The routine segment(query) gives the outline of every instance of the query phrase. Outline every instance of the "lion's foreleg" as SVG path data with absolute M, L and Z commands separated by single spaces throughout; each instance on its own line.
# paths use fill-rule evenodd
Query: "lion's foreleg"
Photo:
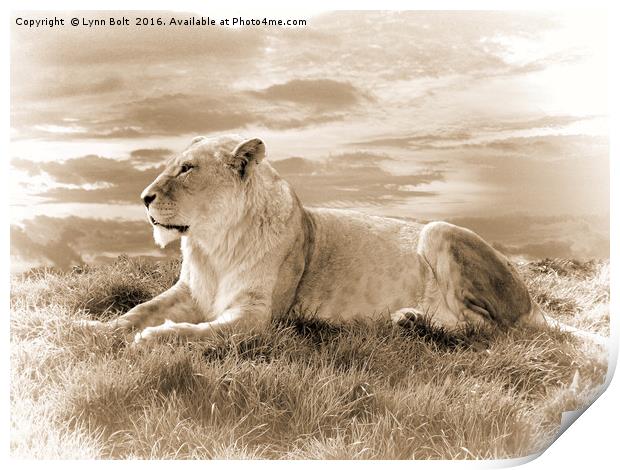
M 178 322 L 182 321 L 193 322 L 201 321 L 197 306 L 190 293 L 188 286 L 183 283 L 178 283 L 172 287 L 150 300 L 136 306 L 126 313 L 104 324 L 105 326 L 126 331 L 134 329 L 141 329 L 162 324 L 167 320 Z
M 209 338 L 216 334 L 223 329 L 229 329 L 237 331 L 242 330 L 248 330 L 264 326 L 269 320 L 269 313 L 268 309 L 263 309 L 250 308 L 246 306 L 239 306 L 227 309 L 219 315 L 212 321 L 197 323 L 179 322 L 167 321 L 161 325 L 149 327 L 136 334 L 135 339 L 135 343 L 142 343 L 152 341 L 159 339 L 170 339 L 174 337 L 199 340 Z

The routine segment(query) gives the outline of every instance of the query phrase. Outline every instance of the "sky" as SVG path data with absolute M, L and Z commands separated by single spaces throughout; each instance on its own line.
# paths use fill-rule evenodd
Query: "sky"
M 121 254 L 153 257 L 178 256 L 178 247 L 156 248 L 138 195 L 161 170 L 164 159 L 183 149 L 194 136 L 233 132 L 264 139 L 271 164 L 294 186 L 304 205 L 351 208 L 374 214 L 423 220 L 449 220 L 477 231 L 504 253 L 521 258 L 567 257 L 581 259 L 609 257 L 609 163 L 607 107 L 607 43 L 605 18 L 589 12 L 410 12 L 324 12 L 305 17 L 306 27 L 79 27 L 29 28 L 13 24 L 11 35 L 11 256 L 13 272 L 44 265 L 66 269 L 78 263 L 107 263 Z M 192 13 L 158 12 L 152 16 L 188 18 Z M 109 18 L 110 13 L 87 12 L 83 16 Z M 45 18 L 43 13 L 28 13 L 29 18 Z

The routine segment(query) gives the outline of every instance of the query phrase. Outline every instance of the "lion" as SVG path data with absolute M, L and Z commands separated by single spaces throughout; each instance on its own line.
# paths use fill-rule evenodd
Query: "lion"
M 162 338 L 207 338 L 223 328 L 262 327 L 273 318 L 294 310 L 307 311 L 328 322 L 344 322 L 359 318 L 389 319 L 397 325 L 421 317 L 450 332 L 467 325 L 513 326 L 524 322 L 545 323 L 545 317 L 510 261 L 471 230 L 440 221 L 423 224 L 393 218 L 373 216 L 348 210 L 303 207 L 293 188 L 267 163 L 265 143 L 259 138 L 245 139 L 235 134 L 213 137 L 195 137 L 183 152 L 170 158 L 162 172 L 141 194 L 156 243 L 162 247 L 174 240 L 181 238 L 182 264 L 179 281 L 165 292 L 137 306 L 108 324 L 126 331 L 136 331 L 134 342 L 146 343 Z

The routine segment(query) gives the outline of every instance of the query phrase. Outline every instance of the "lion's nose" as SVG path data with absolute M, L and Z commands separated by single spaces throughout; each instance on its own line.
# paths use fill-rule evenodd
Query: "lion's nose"
M 143 201 L 146 207 L 148 208 L 152 201 L 153 202 L 155 200 L 156 196 L 155 194 L 148 194 L 143 197 Z

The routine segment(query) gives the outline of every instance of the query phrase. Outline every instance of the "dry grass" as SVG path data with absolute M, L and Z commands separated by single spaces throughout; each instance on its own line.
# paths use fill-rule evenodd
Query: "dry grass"
M 262 334 L 227 334 L 207 343 L 179 343 L 133 348 L 121 337 L 98 335 L 74 325 L 74 318 L 113 316 L 149 298 L 173 283 L 178 273 L 178 263 L 149 264 L 121 257 L 114 265 L 94 268 L 84 267 L 65 274 L 41 269 L 12 280 L 11 359 L 12 456 L 42 458 L 283 458 L 300 459 L 506 458 L 529 454 L 545 446 L 555 434 L 562 411 L 580 407 L 592 400 L 607 371 L 605 354 L 559 332 L 528 329 L 497 332 L 471 330 L 452 336 L 421 323 L 405 330 L 385 323 L 357 324 L 339 327 L 296 315 L 275 322 Z M 555 317 L 579 327 L 604 334 L 608 333 L 608 263 L 547 260 L 520 266 L 537 300 Z M 580 381 L 573 380 L 579 370 Z

